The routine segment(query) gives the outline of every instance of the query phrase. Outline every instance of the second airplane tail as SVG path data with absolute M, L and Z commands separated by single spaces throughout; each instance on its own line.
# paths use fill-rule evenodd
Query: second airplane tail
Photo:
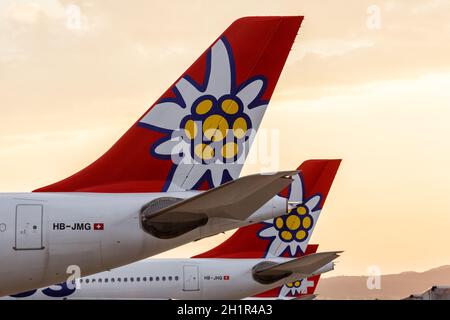
M 302 163 L 298 168 L 299 174 L 293 176 L 293 183 L 279 195 L 289 199 L 289 206 L 287 215 L 256 224 L 240 228 L 229 238 L 225 242 L 206 252 L 196 256 L 196 258 L 252 258 L 287 257 L 297 257 L 307 254 L 308 243 L 318 219 L 340 164 L 341 160 L 309 160 Z
M 225 242 L 210 250 L 194 257 L 198 258 L 242 258 L 298 257 L 316 253 L 318 245 L 307 245 L 318 219 L 340 164 L 342 160 L 309 160 L 302 163 L 298 168 L 299 174 L 293 176 L 293 183 L 279 195 L 289 199 L 288 215 L 265 221 L 265 222 L 240 228 L 229 238 Z M 312 298 L 320 278 L 320 274 L 314 276 L 297 280 L 259 294 L 252 298 L 273 299 L 295 299 Z

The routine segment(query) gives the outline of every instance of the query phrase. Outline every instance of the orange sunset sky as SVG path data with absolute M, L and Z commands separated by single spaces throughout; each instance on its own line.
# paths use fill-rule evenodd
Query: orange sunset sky
M 130 1 L 0 0 L 0 192 L 28 191 L 64 178 L 89 164 L 109 148 L 160 95 L 234 19 L 248 15 L 304 15 L 305 19 L 260 128 L 279 134 L 279 143 L 272 151 L 270 164 L 258 162 L 244 167 L 243 174 L 296 168 L 302 161 L 312 158 L 342 158 L 343 162 L 311 241 L 320 244 L 320 250 L 344 250 L 335 271 L 328 275 L 366 274 L 368 266 L 379 266 L 383 274 L 411 270 L 419 271 L 450 263 L 450 71 L 450 1 L 413 0 L 403 1 L 350 0 L 342 1 L 264 1 Z M 230 232 L 175 249 L 159 256 L 166 257 L 187 257 L 210 248 L 230 236 Z M 258 160 L 256 148 L 250 154 Z

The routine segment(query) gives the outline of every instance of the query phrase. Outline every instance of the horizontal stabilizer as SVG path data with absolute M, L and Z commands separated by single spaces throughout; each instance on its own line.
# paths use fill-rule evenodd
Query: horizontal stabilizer
M 149 205 L 144 208 L 141 214 L 141 219 L 143 227 L 150 233 L 159 238 L 172 238 L 180 235 L 206 224 L 209 218 L 224 218 L 244 221 L 246 219 L 285 188 L 291 184 L 293 180 L 289 177 L 298 173 L 298 171 L 285 171 L 271 174 L 257 174 L 244 177 L 229 182 L 193 197 L 184 200 L 176 199 L 169 205 L 159 210 L 155 211 L 153 206 Z
M 334 252 L 327 252 L 310 254 L 284 263 L 264 262 L 257 264 L 253 269 L 253 276 L 256 281 L 266 284 L 272 283 L 294 274 L 298 275 L 301 278 L 306 278 L 314 274 L 318 270 L 337 258 L 342 251 L 336 251 Z

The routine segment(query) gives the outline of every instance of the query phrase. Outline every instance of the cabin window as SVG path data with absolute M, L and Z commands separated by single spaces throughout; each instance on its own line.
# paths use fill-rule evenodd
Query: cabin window
M 170 281 L 172 281 L 172 276 L 169 276 L 168 279 Z
M 179 277 L 177 276 L 175 276 L 175 281 L 178 281 L 179 279 Z
M 102 281 L 101 277 L 100 279 L 99 277 L 98 282 L 101 283 Z
M 159 281 L 159 277 L 156 277 L 155 280 L 158 281 Z
M 143 281 L 147 281 L 147 277 L 143 277 Z
M 123 281 L 124 279 L 124 282 L 127 282 L 128 279 L 126 278 L 128 277 L 124 277 Z
M 140 277 L 137 277 L 136 280 L 138 282 L 140 282 Z
M 106 283 L 108 283 L 108 278 L 105 278 L 104 281 Z

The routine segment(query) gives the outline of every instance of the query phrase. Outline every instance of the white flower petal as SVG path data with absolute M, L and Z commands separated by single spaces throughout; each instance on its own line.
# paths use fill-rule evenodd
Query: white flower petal
M 207 166 L 199 163 L 188 165 L 183 165 L 188 168 L 185 168 L 185 172 L 186 172 L 184 181 L 182 184 L 182 188 L 186 190 L 192 190 L 192 189 L 197 183 L 207 170 Z
M 277 236 L 276 236 L 270 245 L 269 249 L 267 253 L 266 257 L 279 257 L 284 251 L 288 245 L 284 242 Z
M 313 210 L 315 211 L 311 211 L 310 213 L 313 218 L 313 228 L 317 222 L 318 219 L 321 212 L 321 210 Z
M 264 83 L 261 79 L 257 79 L 248 84 L 243 88 L 236 94 L 238 98 L 242 101 L 244 106 L 246 107 L 253 102 L 261 91 L 263 87 Z
M 250 117 L 252 124 L 252 129 L 254 130 L 258 130 L 265 112 L 267 105 L 262 105 L 251 109 L 245 110 L 246 114 Z
M 309 230 L 308 235 L 303 241 L 299 242 L 295 242 L 295 250 L 291 251 L 292 255 L 294 255 L 298 247 L 299 247 L 302 253 L 305 253 L 310 238 L 314 227 L 313 228 Z
M 238 178 L 242 168 L 243 164 L 239 163 L 233 163 L 229 162 L 231 163 L 227 163 L 223 166 L 225 166 L 228 171 L 229 174 L 233 180 L 237 179 Z M 225 168 L 221 168 L 221 172 L 225 170 Z
M 293 176 L 293 181 L 291 185 L 289 199 L 289 201 L 301 203 L 303 202 L 303 187 L 302 182 L 298 174 Z
M 166 141 L 162 143 L 157 146 L 156 147 L 154 151 L 158 154 L 165 155 L 179 154 L 179 152 L 183 150 L 181 143 L 182 144 L 183 143 L 181 137 L 176 137 L 176 138 L 169 140 Z
M 269 227 L 259 232 L 259 236 L 265 238 L 270 238 L 275 236 L 279 233 L 273 227 Z M 271 222 L 274 220 L 267 220 Z
M 171 183 L 167 191 L 175 191 L 184 190 L 183 185 L 184 182 L 189 173 L 190 169 L 192 165 L 182 163 L 178 165 L 177 166 L 171 180 Z
M 190 82 L 183 78 L 181 79 L 180 79 L 176 85 L 176 87 L 184 101 L 187 108 L 190 108 L 195 100 L 202 94 L 198 91 L 196 87 L 191 84 Z
M 219 40 L 214 45 L 211 50 L 211 67 L 206 93 L 210 94 L 218 98 L 225 94 L 229 94 L 231 91 L 231 69 L 230 62 L 227 49 L 223 41 Z
M 317 223 L 318 218 L 320 214 L 320 210 L 317 210 L 310 213 L 313 219 L 312 226 L 308 232 L 308 234 L 306 238 L 302 241 L 300 242 L 296 242 L 297 246 L 300 247 L 301 250 L 304 254 L 306 250 L 311 237 L 314 231 L 315 227 Z
M 283 285 L 280 291 L 279 296 L 280 297 L 286 297 L 291 291 L 292 290 L 285 285 Z
M 300 246 L 301 247 L 300 243 L 295 240 L 293 240 L 293 241 L 289 243 L 289 247 L 290 253 L 291 256 L 295 256 L 297 249 Z M 304 252 L 304 250 L 301 251 Z
M 317 195 L 313 197 L 306 202 L 306 206 L 311 210 L 313 210 L 319 203 L 321 199 L 322 198 L 318 195 Z
M 187 109 L 189 108 L 184 109 L 176 103 L 172 102 L 163 102 L 156 105 L 139 121 L 152 126 L 170 130 L 174 130 L 179 129 L 181 120 L 191 111 Z
M 210 166 L 211 173 L 213 186 L 216 187 L 221 185 L 221 183 L 223 175 L 224 169 L 223 171 L 222 165 L 217 165 L 215 166 Z

